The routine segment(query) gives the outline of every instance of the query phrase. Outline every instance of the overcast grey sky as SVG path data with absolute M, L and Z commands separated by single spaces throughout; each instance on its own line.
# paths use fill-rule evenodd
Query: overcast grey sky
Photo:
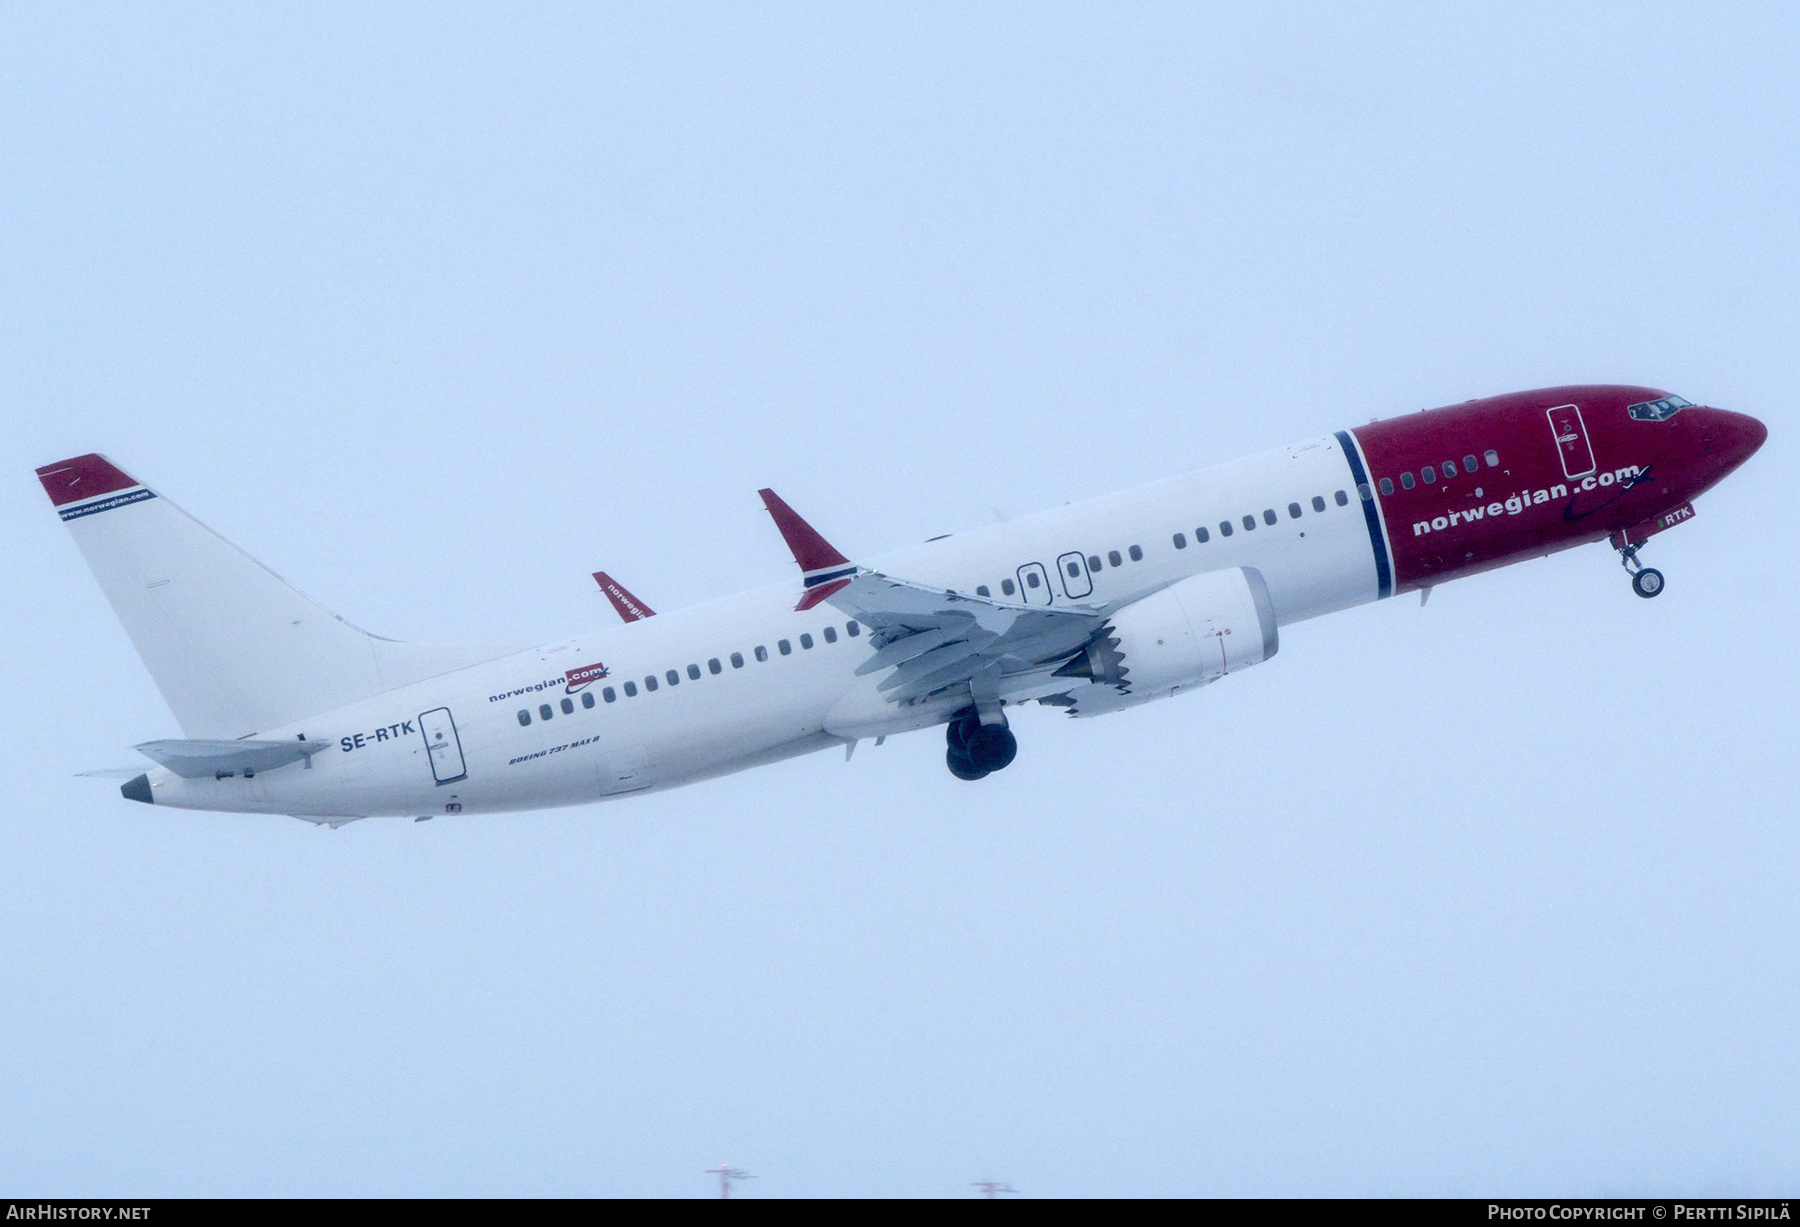
M 704 1194 L 721 1159 L 756 1173 L 744 1195 L 961 1195 L 989 1175 L 1030 1194 L 1783 1192 L 1800 1176 L 1800 819 L 1796 815 L 1794 499 L 1778 479 L 1794 452 L 1800 251 L 1800 18 L 1792 6 L 1598 6 L 336 6 L 5 6 L 0 28 L 0 527 L 9 564 L 0 670 L 0 1194 Z M 1612 553 L 1595 546 L 1289 629 L 1276 660 L 1199 694 L 1088 722 L 1027 711 L 1016 765 L 974 786 L 950 778 L 934 731 L 600 808 L 321 830 L 288 819 L 151 811 L 74 772 L 134 762 L 133 743 L 179 733 L 30 470 L 99 449 L 354 622 L 391 637 L 545 641 L 612 618 L 587 576 L 602 565 L 661 610 L 792 574 L 754 490 L 770 484 L 852 556 L 1136 483 L 1399 412 L 1522 388 L 1586 380 L 1642 382 L 1763 418 L 1769 445 L 1645 554 L 1670 585 L 1653 603 L 1634 598 Z

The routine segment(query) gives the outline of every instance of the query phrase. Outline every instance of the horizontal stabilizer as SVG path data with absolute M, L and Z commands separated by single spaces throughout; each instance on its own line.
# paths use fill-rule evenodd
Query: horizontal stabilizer
M 252 774 L 304 760 L 309 764 L 313 755 L 331 748 L 328 742 L 256 740 L 162 740 L 140 744 L 136 749 L 180 777 L 188 779 L 211 778 L 223 775 Z

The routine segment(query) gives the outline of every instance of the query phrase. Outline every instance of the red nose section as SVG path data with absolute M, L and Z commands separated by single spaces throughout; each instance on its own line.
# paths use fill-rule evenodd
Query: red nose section
M 1749 415 L 1711 408 L 1705 432 L 1709 449 L 1728 457 L 1729 467 L 1734 468 L 1740 465 L 1758 450 L 1767 439 L 1767 428 L 1761 421 Z

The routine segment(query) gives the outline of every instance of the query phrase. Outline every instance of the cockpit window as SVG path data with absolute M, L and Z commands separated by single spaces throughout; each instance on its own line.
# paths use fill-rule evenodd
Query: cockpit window
M 1643 421 L 1665 421 L 1683 408 L 1692 404 L 1679 396 L 1671 396 L 1659 400 L 1634 404 L 1628 407 L 1628 415 L 1633 419 Z

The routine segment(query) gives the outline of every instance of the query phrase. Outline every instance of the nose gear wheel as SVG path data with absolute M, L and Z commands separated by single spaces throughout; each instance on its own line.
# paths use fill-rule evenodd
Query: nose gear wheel
M 1664 587 L 1664 578 L 1661 572 L 1653 568 L 1644 567 L 1636 558 L 1640 544 L 1628 544 L 1620 549 L 1621 563 L 1630 575 L 1633 590 L 1638 596 L 1648 599 L 1659 595 Z

